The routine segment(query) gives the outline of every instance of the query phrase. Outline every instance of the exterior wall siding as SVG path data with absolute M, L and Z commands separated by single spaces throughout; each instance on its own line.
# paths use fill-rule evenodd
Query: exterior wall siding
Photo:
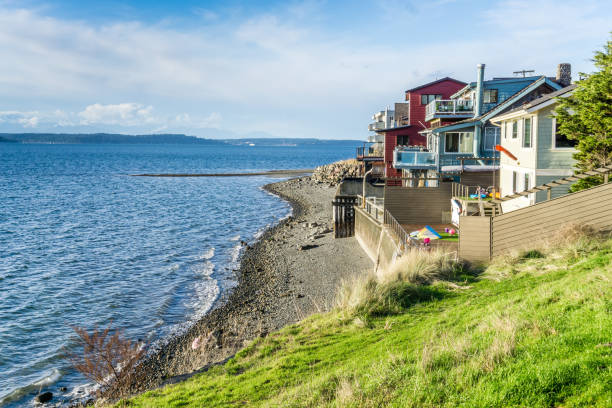
M 537 136 L 538 144 L 537 149 L 538 159 L 538 169 L 570 169 L 574 167 L 575 161 L 572 157 L 576 149 L 553 149 L 553 144 L 554 122 L 552 115 L 554 107 L 549 107 L 538 111 L 538 117 Z
M 401 178 L 402 172 L 393 168 L 393 152 L 398 145 L 397 140 L 397 136 L 408 136 L 409 140 L 409 145 L 418 146 L 426 146 L 426 137 L 418 133 L 425 129 L 422 124 L 425 124 L 425 105 L 421 104 L 421 94 L 441 94 L 444 99 L 449 99 L 451 95 L 466 85 L 449 79 L 426 87 L 420 88 L 414 92 L 406 92 L 405 98 L 408 103 L 408 109 L 409 123 L 410 127 L 402 129 L 392 130 L 385 132 L 385 141 L 384 158 L 387 178 Z M 400 185 L 402 182 L 389 180 L 386 185 Z M 396 118 L 401 117 L 396 110 Z

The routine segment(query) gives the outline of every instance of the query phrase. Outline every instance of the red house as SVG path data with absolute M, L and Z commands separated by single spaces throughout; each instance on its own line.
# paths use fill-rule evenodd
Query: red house
M 396 146 L 426 146 L 426 138 L 418 132 L 426 130 L 425 108 L 428 103 L 435 99 L 450 99 L 450 96 L 466 86 L 466 83 L 448 77 L 440 79 L 405 91 L 405 100 L 409 103 L 396 105 L 395 116 L 395 127 L 376 130 L 376 133 L 384 135 L 384 153 L 385 175 L 388 179 L 401 178 L 402 172 L 393 168 L 393 153 Z M 388 180 L 386 185 L 401 185 L 401 180 Z

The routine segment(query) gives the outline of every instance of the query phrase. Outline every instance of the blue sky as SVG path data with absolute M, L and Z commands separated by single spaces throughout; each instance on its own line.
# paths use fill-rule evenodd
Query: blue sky
M 177 132 L 206 137 L 234 137 L 254 134 L 276 136 L 363 139 L 372 113 L 403 99 L 403 90 L 448 75 L 464 81 L 474 81 L 477 63 L 487 63 L 485 77 L 508 76 L 518 69 L 534 69 L 537 74 L 554 75 L 558 62 L 570 62 L 574 73 L 592 71 L 591 54 L 602 47 L 612 29 L 612 9 L 607 1 L 529 1 L 525 0 L 485 1 L 434 0 L 426 1 L 371 0 L 367 2 L 347 1 L 172 1 L 0 1 L 0 132 L 97 132 L 154 133 Z

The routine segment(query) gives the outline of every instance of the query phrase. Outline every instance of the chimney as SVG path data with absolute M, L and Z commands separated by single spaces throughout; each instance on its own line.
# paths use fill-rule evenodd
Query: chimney
M 556 81 L 557 83 L 564 87 L 569 86 L 571 83 L 571 64 L 567 63 L 561 63 L 557 65 Z
M 474 104 L 474 111 L 475 117 L 480 116 L 482 110 L 483 90 L 484 72 L 485 68 L 485 64 L 478 64 L 477 66 L 478 72 L 476 90 L 476 94 Z

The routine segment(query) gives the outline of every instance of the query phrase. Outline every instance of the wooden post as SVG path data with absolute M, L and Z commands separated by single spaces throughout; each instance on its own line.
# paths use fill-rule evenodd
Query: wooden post
M 551 198 L 551 190 L 550 186 L 547 190 L 547 200 L 550 200 Z
M 604 176 L 604 184 L 607 184 L 609 179 L 609 173 L 605 173 Z

